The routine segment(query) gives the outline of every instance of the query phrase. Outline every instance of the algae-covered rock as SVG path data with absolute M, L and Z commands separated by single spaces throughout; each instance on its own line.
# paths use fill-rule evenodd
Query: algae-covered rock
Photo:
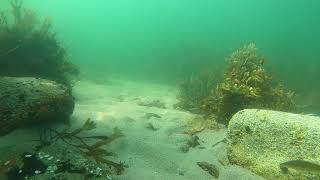
M 266 110 L 252 109 L 246 109 L 236 113 L 229 122 L 227 137 L 228 141 L 228 155 L 230 162 L 247 168 L 258 174 L 268 178 L 293 179 L 298 177 L 307 179 L 310 178 L 320 178 L 320 172 L 316 173 L 306 170 L 306 168 L 299 168 L 299 165 L 295 165 L 295 169 L 289 167 L 285 172 L 283 168 L 280 168 L 280 164 L 294 160 L 301 160 L 293 162 L 304 162 L 301 167 L 308 162 L 320 163 L 320 117 L 319 117 Z
M 69 89 L 63 85 L 57 83 L 53 81 L 28 77 L 0 77 L 0 135 L 4 135 L 17 128 L 32 123 L 45 122 L 49 122 L 68 119 L 73 111 L 74 105 L 74 100 Z

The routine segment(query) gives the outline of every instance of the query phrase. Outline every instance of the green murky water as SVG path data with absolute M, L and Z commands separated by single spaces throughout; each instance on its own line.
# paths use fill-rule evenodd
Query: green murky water
M 299 107 L 304 107 L 306 113 L 320 114 L 320 84 L 318 80 L 320 76 L 320 1 L 316 0 L 270 0 L 266 1 L 252 0 L 113 0 L 24 0 L 24 7 L 33 10 L 42 18 L 49 17 L 53 23 L 53 28 L 62 44 L 67 48 L 70 60 L 80 68 L 81 78 L 109 82 L 114 76 L 139 81 L 146 81 L 166 83 L 176 86 L 181 80 L 204 69 L 208 69 L 214 73 L 221 74 L 223 69 L 226 65 L 225 59 L 232 52 L 245 44 L 252 42 L 256 44 L 260 54 L 266 58 L 265 66 L 269 74 L 274 78 L 275 82 L 280 82 L 286 87 L 294 91 L 296 96 Z M 0 0 L 0 9 L 10 11 L 10 4 L 4 0 Z
M 215 67 L 222 64 L 226 55 L 247 42 L 256 42 L 258 47 L 267 58 L 267 64 L 271 71 L 278 78 L 289 86 L 299 90 L 312 89 L 316 90 L 319 86 L 315 79 L 319 76 L 320 63 L 319 56 L 320 25 L 318 24 L 320 1 L 312 0 L 307 2 L 286 0 L 281 1 L 231 0 L 172 1 L 127 0 L 121 1 L 112 0 L 106 1 L 96 0 L 90 1 L 80 0 L 59 1 L 41 0 L 29 0 L 25 2 L 25 7 L 35 9 L 42 16 L 50 16 L 53 20 L 53 25 L 61 40 L 66 44 L 70 51 L 72 61 L 80 65 L 82 70 L 91 74 L 114 73 L 124 75 L 144 77 L 150 79 L 173 79 L 209 65 Z M 7 2 L 2 0 L 1 7 L 7 6 Z

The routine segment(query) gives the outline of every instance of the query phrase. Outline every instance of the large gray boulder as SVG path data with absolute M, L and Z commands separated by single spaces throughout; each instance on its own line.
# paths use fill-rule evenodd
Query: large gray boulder
M 310 172 L 318 167 L 308 170 L 309 166 L 308 162 L 315 162 L 315 164 L 320 163 L 320 118 L 315 116 L 287 113 L 267 110 L 249 109 L 238 111 L 232 118 L 229 124 L 227 133 L 228 147 L 228 155 L 230 162 L 244 167 L 252 171 L 269 179 L 294 179 L 299 177 L 303 179 L 311 178 L 320 179 L 319 173 Z M 298 162 L 301 164 L 292 164 L 295 168 L 281 169 L 280 164 L 286 162 Z M 293 160 L 303 160 L 301 161 L 291 161 Z
M 36 78 L 26 77 L 0 77 L 0 135 L 4 135 L 19 127 L 34 123 L 47 123 L 55 121 L 64 120 L 68 119 L 72 113 L 74 108 L 74 100 L 69 89 L 66 87 L 53 81 Z

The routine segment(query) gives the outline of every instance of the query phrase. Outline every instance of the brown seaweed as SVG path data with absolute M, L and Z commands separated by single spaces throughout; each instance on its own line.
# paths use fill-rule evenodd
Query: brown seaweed
M 66 129 L 59 131 L 55 129 L 49 128 L 50 134 L 52 137 L 49 139 L 51 140 L 49 144 L 53 143 L 52 142 L 60 140 L 69 145 L 77 148 L 86 156 L 95 160 L 99 164 L 106 164 L 115 168 L 117 174 L 121 174 L 126 166 L 123 162 L 117 163 L 106 159 L 105 156 L 113 156 L 114 154 L 104 149 L 104 147 L 114 141 L 114 140 L 123 136 L 122 132 L 117 128 L 115 128 L 110 136 L 99 135 L 87 136 L 81 136 L 81 132 L 92 130 L 96 128 L 96 124 L 88 118 L 82 126 L 71 131 L 69 131 Z M 90 144 L 87 140 L 95 138 L 96 142 Z M 38 148 L 39 151 L 42 147 Z
M 179 102 L 176 106 L 187 110 L 196 108 L 197 109 L 201 109 L 205 116 L 215 116 L 217 121 L 227 125 L 232 115 L 240 110 L 248 108 L 259 108 L 284 111 L 295 111 L 296 107 L 294 100 L 294 93 L 284 88 L 283 85 L 275 83 L 272 77 L 266 71 L 264 67 L 265 59 L 259 55 L 258 55 L 256 46 L 254 43 L 250 43 L 235 51 L 226 60 L 227 62 L 227 66 L 221 79 L 217 80 L 210 80 L 212 76 L 204 76 L 205 79 L 200 80 L 191 76 L 190 80 L 185 82 L 183 86 L 180 86 L 180 91 L 178 96 Z M 204 86 L 205 91 L 201 91 L 202 86 Z M 209 86 L 204 85 L 209 82 Z M 204 92 L 200 94 L 199 92 Z

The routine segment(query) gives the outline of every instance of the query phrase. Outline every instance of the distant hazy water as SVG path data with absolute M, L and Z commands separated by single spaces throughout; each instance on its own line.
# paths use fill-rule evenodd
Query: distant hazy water
M 173 80 L 209 65 L 217 67 L 224 63 L 224 57 L 237 48 L 248 42 L 254 41 L 268 60 L 266 65 L 275 76 L 290 87 L 298 90 L 309 89 L 319 89 L 320 83 L 315 83 L 316 77 L 320 77 L 320 60 L 319 55 L 320 43 L 320 0 L 270 0 L 266 1 L 252 0 L 200 0 L 196 1 L 172 0 L 87 0 L 25 0 L 25 7 L 35 9 L 39 15 L 52 17 L 54 29 L 70 51 L 70 58 L 87 74 L 103 74 L 108 75 L 114 73 L 151 79 Z M 5 0 L 1 0 L 0 4 L 1 10 L 9 6 Z

